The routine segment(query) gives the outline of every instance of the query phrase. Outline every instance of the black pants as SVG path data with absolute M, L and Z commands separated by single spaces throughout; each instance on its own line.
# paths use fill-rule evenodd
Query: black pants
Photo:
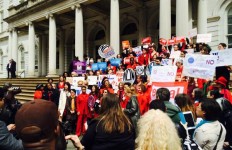
M 15 71 L 11 71 L 11 78 L 16 78 L 16 76 Z

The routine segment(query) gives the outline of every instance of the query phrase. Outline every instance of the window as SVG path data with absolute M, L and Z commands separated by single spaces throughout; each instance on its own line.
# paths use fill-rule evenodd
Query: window
M 38 46 L 35 46 L 35 69 L 38 69 L 38 59 L 39 55 L 38 52 L 39 54 Z
M 126 35 L 133 34 L 137 32 L 137 27 L 135 23 L 131 23 L 127 25 L 123 30 L 122 35 Z
M 228 13 L 228 48 L 232 48 L 232 8 L 231 8 Z
M 25 69 L 25 51 L 23 46 L 22 45 L 19 47 L 20 57 L 20 69 L 23 70 Z
M 0 71 L 3 71 L 3 67 L 4 69 L 3 64 L 3 52 L 0 48 Z

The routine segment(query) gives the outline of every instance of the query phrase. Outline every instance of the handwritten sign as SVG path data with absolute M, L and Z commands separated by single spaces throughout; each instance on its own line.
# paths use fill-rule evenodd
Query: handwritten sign
M 151 76 L 151 82 L 175 82 L 175 79 L 177 71 L 177 67 L 175 66 L 154 66 L 152 67 Z
M 183 68 L 183 76 L 187 76 L 199 78 L 214 80 L 213 79 L 215 71 L 215 69 L 217 61 L 217 56 L 210 55 L 192 54 L 187 54 L 184 59 L 184 64 L 183 62 L 184 67 Z
M 197 43 L 207 43 L 211 42 L 212 38 L 212 34 L 197 34 Z
M 195 28 L 191 29 L 188 33 L 188 35 L 191 39 L 191 37 L 197 36 L 197 28 Z
M 218 56 L 217 57 L 217 61 L 216 66 L 221 66 L 232 65 L 232 61 L 231 57 L 232 49 L 226 49 L 224 50 L 217 50 L 211 51 L 210 55 Z

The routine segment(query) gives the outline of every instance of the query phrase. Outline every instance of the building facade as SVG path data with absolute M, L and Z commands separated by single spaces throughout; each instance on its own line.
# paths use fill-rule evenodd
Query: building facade
M 169 39 L 173 36 L 188 36 L 188 32 L 193 28 L 197 28 L 199 34 L 212 33 L 212 42 L 208 44 L 214 49 L 217 49 L 218 43 L 222 42 L 227 43 L 229 47 L 232 47 L 232 0 L 0 0 L 0 77 L 3 78 L 7 76 L 6 65 L 11 58 L 17 62 L 17 73 L 24 77 L 53 76 L 59 75 L 68 70 L 69 64 L 76 55 L 82 61 L 85 54 L 96 59 L 99 56 L 97 50 L 100 45 L 105 43 L 111 45 L 117 54 L 121 52 L 121 41 L 125 40 L 129 40 L 132 46 L 140 45 L 141 39 L 150 35 L 156 44 L 159 38 Z

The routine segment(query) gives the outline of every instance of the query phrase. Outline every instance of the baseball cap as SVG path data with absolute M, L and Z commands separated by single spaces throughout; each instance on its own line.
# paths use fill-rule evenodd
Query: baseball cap
M 58 113 L 56 105 L 52 102 L 40 99 L 36 99 L 36 100 L 28 102 L 22 105 L 22 106 L 17 112 L 15 118 L 16 131 L 23 142 L 34 142 L 38 141 L 42 139 L 50 139 L 54 136 L 54 132 L 57 127 L 58 123 Z

